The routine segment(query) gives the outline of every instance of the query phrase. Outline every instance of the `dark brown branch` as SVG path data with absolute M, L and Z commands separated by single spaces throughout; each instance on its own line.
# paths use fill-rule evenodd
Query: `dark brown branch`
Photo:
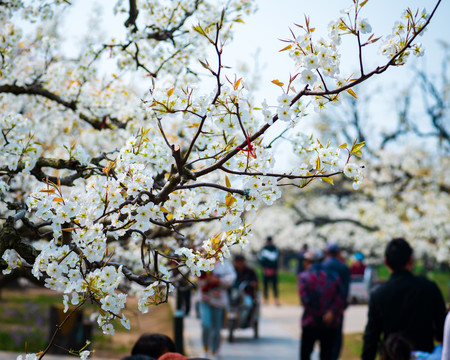
M 15 228 L 15 222 L 18 220 L 13 216 L 8 217 L 0 230 L 0 259 L 6 249 L 12 249 L 16 250 L 19 255 L 29 264 L 33 264 L 35 260 L 39 253 L 29 242 L 22 238 L 22 237 Z
M 21 86 L 8 84 L 0 85 L 0 93 L 9 93 L 17 96 L 22 95 L 30 95 L 41 96 L 50 100 L 51 100 L 76 113 L 78 117 L 91 125 L 95 129 L 99 130 L 112 127 L 104 121 L 108 119 L 120 128 L 124 128 L 126 126 L 117 119 L 109 116 L 105 116 L 101 118 L 93 118 L 81 112 L 78 112 L 76 101 L 69 101 L 64 99 L 52 92 L 46 89 L 39 83 L 33 83 L 35 84 Z
M 306 223 L 313 223 L 315 227 L 320 227 L 331 224 L 340 223 L 350 223 L 369 231 L 377 231 L 380 229 L 377 227 L 373 227 L 362 223 L 354 219 L 346 218 L 331 218 L 324 216 L 319 216 L 309 217 L 300 209 L 297 206 L 293 205 L 291 207 L 301 218 L 295 222 L 295 225 L 300 225 Z
M 65 107 L 74 111 L 76 111 L 77 107 L 75 102 L 69 101 L 63 99 L 59 96 L 42 87 L 41 83 L 34 83 L 36 84 L 22 86 L 5 84 L 0 86 L 0 93 L 10 93 L 16 95 L 20 95 L 24 94 L 31 95 L 38 95 L 46 98 L 64 106 Z
M 196 0 L 193 9 L 189 11 L 185 11 L 184 16 L 177 25 L 169 29 L 162 29 L 156 28 L 149 26 L 148 28 L 154 30 L 146 35 L 148 39 L 153 39 L 159 41 L 165 41 L 169 40 L 174 42 L 175 33 L 180 30 L 185 23 L 194 13 L 197 10 L 201 0 Z
M 239 194 L 243 196 L 245 195 L 245 191 L 238 189 L 228 188 L 228 187 L 213 183 L 197 183 L 193 184 L 189 184 L 177 187 L 177 190 L 186 189 L 191 189 L 195 188 L 204 187 L 216 188 L 223 191 L 231 193 L 235 193 Z
M 364 224 L 356 220 L 348 218 L 343 218 L 335 219 L 327 217 L 322 217 L 318 216 L 312 218 L 300 219 L 295 222 L 295 225 L 300 225 L 304 223 L 313 223 L 315 227 L 320 227 L 331 224 L 342 223 L 350 223 L 357 226 L 369 231 L 377 231 L 380 229 L 377 227 L 372 227 Z
M 222 166 L 220 170 L 226 171 L 225 172 L 237 175 L 260 176 L 275 177 L 279 179 L 284 179 L 282 178 L 291 179 L 310 179 L 328 177 L 336 176 L 337 175 L 342 174 L 342 171 L 340 171 L 328 174 L 324 174 L 304 175 L 305 176 L 280 173 L 271 173 L 251 172 L 243 171 L 243 172 L 231 170 Z
M 130 28 L 128 27 L 133 27 L 136 32 L 137 28 L 136 22 L 139 12 L 137 8 L 136 1 L 137 0 L 129 0 L 129 16 L 125 23 L 124 22 L 125 27 Z

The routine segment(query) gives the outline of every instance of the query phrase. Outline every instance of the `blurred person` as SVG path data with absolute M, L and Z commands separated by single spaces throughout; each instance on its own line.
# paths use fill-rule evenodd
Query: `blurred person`
M 450 312 L 448 312 L 445 321 L 442 346 L 443 346 L 442 353 L 442 359 L 450 359 Z
M 412 346 L 410 342 L 400 334 L 390 334 L 385 340 L 382 347 L 381 352 L 381 360 L 411 360 Z
M 302 245 L 302 248 L 298 254 L 298 261 L 297 272 L 297 276 L 300 272 L 304 271 L 304 266 L 303 262 L 304 258 L 304 254 L 308 251 L 308 243 L 307 245 L 306 243 Z
M 363 340 L 362 360 L 374 360 L 379 349 L 380 339 L 388 338 L 390 334 L 399 333 L 410 342 L 414 351 L 433 352 L 434 346 L 434 340 L 442 341 L 445 316 L 445 303 L 438 286 L 433 282 L 426 279 L 412 274 L 413 264 L 413 250 L 407 241 L 402 238 L 395 238 L 388 243 L 385 250 L 385 263 L 391 274 L 389 280 L 375 288 L 370 297 L 368 315 L 368 322 L 365 329 Z
M 158 360 L 153 357 L 152 357 L 145 355 L 140 354 L 138 355 L 130 355 L 122 358 L 121 360 Z
M 341 281 L 337 273 L 333 271 L 325 269 L 321 262 L 323 255 L 320 250 L 308 250 L 304 256 L 304 260 L 305 270 L 298 275 L 298 286 L 300 298 L 304 309 L 301 321 L 301 325 L 302 329 L 300 355 L 301 360 L 309 360 L 314 347 L 314 343 L 318 340 L 320 343 L 320 360 L 328 360 L 332 359 L 332 352 L 336 338 L 338 329 L 342 320 L 342 313 L 345 307 L 345 301 L 342 296 Z
M 223 262 L 216 262 L 215 268 L 210 272 L 205 272 L 199 277 L 198 282 L 201 297 L 200 304 L 200 315 L 202 330 L 202 341 L 205 354 L 205 358 L 211 355 L 213 359 L 217 357 L 220 344 L 220 331 L 223 325 L 224 313 L 229 304 L 228 289 L 232 286 L 236 279 L 236 272 L 232 264 L 228 261 L 224 260 Z
M 162 334 L 154 333 L 146 333 L 141 335 L 133 347 L 131 353 L 134 360 L 140 360 L 133 356 L 142 355 L 148 356 L 154 359 L 158 359 L 162 355 L 168 352 L 175 352 L 175 344 L 171 338 L 166 335 Z
M 273 238 L 269 235 L 266 240 L 266 244 L 261 250 L 258 256 L 262 267 L 263 273 L 263 295 L 266 302 L 268 302 L 269 295 L 268 290 L 270 285 L 272 286 L 273 294 L 275 300 L 275 304 L 279 306 L 278 293 L 278 268 L 279 252 L 277 248 L 273 243 Z
M 208 360 L 210 359 L 195 357 L 189 358 L 181 354 L 172 352 L 170 352 L 161 356 L 158 360 Z
M 191 307 L 191 301 L 193 285 L 189 279 L 189 272 L 184 273 L 179 269 L 173 270 L 173 277 L 172 281 L 175 287 L 176 291 L 176 310 L 182 310 L 185 316 L 189 315 Z
M 364 254 L 360 252 L 356 252 L 353 256 L 354 259 L 350 265 L 350 273 L 352 277 L 360 277 L 364 276 L 364 274 L 366 267 L 364 263 Z
M 173 352 L 167 352 L 157 359 L 160 360 L 188 360 L 189 358 L 179 353 Z
M 233 265 L 236 272 L 237 276 L 234 286 L 238 286 L 245 282 L 246 284 L 245 288 L 243 289 L 244 293 L 244 299 L 243 297 L 244 304 L 244 308 L 242 312 L 242 316 L 245 324 L 250 320 L 251 316 L 251 312 L 257 295 L 258 285 L 258 279 L 256 274 L 254 270 L 248 266 L 245 257 L 242 255 L 236 255 L 234 259 Z
M 345 309 L 348 305 L 348 300 L 351 276 L 350 275 L 350 270 L 341 257 L 341 253 L 338 244 L 334 243 L 327 243 L 325 250 L 325 258 L 323 262 L 323 267 L 327 270 L 337 273 L 340 278 L 341 282 L 341 288 L 340 286 L 341 295 L 344 300 L 345 305 Z M 341 351 L 343 335 L 342 332 L 343 318 L 344 312 L 340 314 L 341 318 L 338 326 L 336 329 L 336 335 L 332 353 L 332 360 L 338 360 Z

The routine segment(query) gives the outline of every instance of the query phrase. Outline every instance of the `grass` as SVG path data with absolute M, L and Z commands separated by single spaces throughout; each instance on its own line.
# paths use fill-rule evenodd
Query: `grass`
M 356 333 L 352 334 L 344 334 L 343 343 L 341 354 L 340 358 L 347 360 L 359 360 L 361 356 L 363 339 L 361 333 Z
M 34 297 L 27 296 L 23 292 L 15 291 L 11 292 L 7 291 L 3 291 L 3 297 L 1 301 L 0 324 L 0 338 L 1 350 L 14 351 L 21 351 L 36 352 L 42 350 L 46 345 L 49 317 L 49 313 L 48 309 L 49 305 L 57 301 L 57 296 L 41 295 Z
M 415 274 L 424 276 L 430 280 L 436 282 L 436 283 L 440 289 L 446 303 L 450 303 L 450 271 L 440 270 L 424 271 L 423 266 L 419 263 L 414 266 L 414 272 Z M 385 281 L 389 278 L 390 274 L 388 270 L 385 266 L 381 266 L 377 268 L 377 274 L 380 281 Z
M 282 270 L 279 273 L 279 296 L 281 304 L 290 305 L 300 305 L 297 286 L 297 276 L 293 272 Z M 425 273 L 425 276 L 430 280 L 436 282 L 441 291 L 446 303 L 450 303 L 450 272 L 448 271 L 433 270 Z M 377 274 L 380 281 L 386 281 L 390 275 L 388 269 L 384 266 L 377 267 Z M 262 290 L 263 279 L 262 270 L 260 267 L 256 267 L 256 271 L 259 279 L 259 288 L 261 292 Z M 415 267 L 414 272 L 416 274 L 423 274 L 423 269 L 420 264 Z M 268 294 L 271 294 L 270 290 Z
M 46 347 L 50 328 L 49 319 L 50 305 L 61 305 L 61 296 L 45 289 L 31 289 L 17 290 L 3 289 L 0 301 L 0 351 L 30 352 L 37 352 L 42 350 Z M 126 310 L 125 312 L 131 323 L 131 331 L 126 330 L 120 325 L 116 326 L 116 333 L 113 337 L 102 333 L 94 323 L 93 325 L 93 335 L 91 348 L 95 349 L 95 357 L 100 357 L 114 359 L 120 359 L 130 354 L 132 347 L 142 333 L 147 332 L 163 333 L 172 337 L 173 333 L 172 324 L 172 313 L 169 304 L 163 304 L 155 308 L 151 308 L 149 314 L 142 314 L 134 310 Z M 94 305 L 89 305 L 83 311 L 85 319 L 95 310 Z M 130 308 L 136 308 L 137 299 L 129 298 Z

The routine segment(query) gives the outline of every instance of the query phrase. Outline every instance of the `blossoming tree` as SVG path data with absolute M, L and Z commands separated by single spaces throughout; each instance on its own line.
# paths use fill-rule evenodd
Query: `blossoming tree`
M 361 166 L 354 159 L 360 157 L 364 143 L 356 140 L 349 143 L 320 142 L 314 137 L 305 137 L 292 130 L 298 162 L 288 171 L 275 172 L 273 150 L 264 136 L 274 123 L 283 123 L 287 129 L 295 130 L 311 110 L 339 104 L 344 96 L 356 96 L 354 87 L 398 65 L 403 65 L 411 54 L 422 54 L 422 47 L 416 40 L 429 23 L 439 4 L 431 12 L 408 10 L 402 15 L 403 32 L 397 30 L 382 40 L 372 32 L 368 19 L 362 18 L 366 1 L 352 0 L 350 8 L 329 25 L 329 39 L 315 38 L 312 20 L 306 17 L 302 25 L 297 25 L 282 49 L 294 62 L 295 72 L 272 83 L 280 88 L 280 97 L 256 105 L 245 86 L 246 81 L 224 64 L 222 55 L 232 37 L 232 31 L 253 8 L 252 1 L 135 1 L 115 1 L 114 11 L 124 24 L 123 34 L 107 38 L 95 32 L 97 12 L 92 15 L 91 26 L 77 54 L 68 57 L 61 27 L 63 16 L 72 7 L 69 1 L 13 1 L 0 1 L 0 72 L 1 139 L 0 146 L 0 201 L 1 215 L 0 246 L 3 274 L 19 271 L 28 272 L 45 286 L 63 294 L 63 303 L 81 308 L 88 300 L 98 305 L 97 323 L 105 333 L 114 334 L 112 320 L 117 319 L 128 329 L 129 321 L 122 313 L 128 296 L 122 285 L 125 281 L 139 299 L 139 310 L 146 313 L 150 305 L 165 301 L 172 288 L 171 273 L 184 266 L 195 276 L 214 267 L 215 262 L 229 256 L 231 245 L 246 246 L 249 240 L 250 225 L 243 221 L 243 213 L 273 202 L 280 197 L 282 186 L 294 185 L 302 189 L 318 179 L 329 183 L 342 174 L 357 188 L 362 180 Z M 343 36 L 351 38 L 358 44 L 359 75 L 340 74 L 340 43 Z M 374 69 L 365 69 L 364 47 L 378 45 L 387 59 Z M 28 359 L 43 358 L 51 344 L 40 353 L 26 355 Z M 104 65 L 112 60 L 116 63 L 111 71 Z M 215 56 L 206 60 L 208 48 Z M 80 355 L 85 358 L 90 354 L 84 350 Z M 211 80 L 201 80 L 206 73 Z
M 348 99 L 338 111 L 320 113 L 314 122 L 318 136 L 336 138 L 341 142 L 347 142 L 356 137 L 366 141 L 365 171 L 367 179 L 359 191 L 352 191 L 346 184 L 337 182 L 331 187 L 318 183 L 305 189 L 301 194 L 297 191 L 284 191 L 283 198 L 276 205 L 263 209 L 259 216 L 249 216 L 255 240 L 251 245 L 255 251 L 261 247 L 266 235 L 272 233 L 280 249 L 298 251 L 304 243 L 317 247 L 324 247 L 327 241 L 338 242 L 350 254 L 355 251 L 362 251 L 370 262 L 380 264 L 383 260 L 384 243 L 394 237 L 403 236 L 412 243 L 416 257 L 422 260 L 426 268 L 448 263 L 450 247 L 449 238 L 450 231 L 447 219 L 450 208 L 450 199 L 448 174 L 450 141 L 448 126 L 449 108 L 448 49 L 444 49 L 442 71 L 437 77 L 418 70 L 414 71 L 415 75 L 405 91 L 400 91 L 397 101 L 397 113 L 390 110 L 385 116 L 391 126 L 390 131 L 374 131 L 374 125 L 366 111 L 371 101 L 363 97 L 363 92 L 358 91 L 360 99 Z M 277 224 L 272 226 L 263 220 L 271 217 L 278 218 Z M 417 101 L 412 105 L 412 99 L 421 99 L 422 107 Z

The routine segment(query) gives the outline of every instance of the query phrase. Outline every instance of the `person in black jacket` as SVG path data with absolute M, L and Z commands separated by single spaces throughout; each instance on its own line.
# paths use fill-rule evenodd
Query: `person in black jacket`
M 273 293 L 276 305 L 279 305 L 278 294 L 278 264 L 279 252 L 277 248 L 273 243 L 273 240 L 271 236 L 268 236 L 266 240 L 266 244 L 261 250 L 258 257 L 260 261 L 262 267 L 263 273 L 263 295 L 266 302 L 268 301 L 268 291 L 269 285 L 272 285 Z
M 418 350 L 426 352 L 432 352 L 434 347 L 434 340 L 442 341 L 444 321 L 446 312 L 444 300 L 440 291 L 435 283 L 426 279 L 412 274 L 413 262 L 413 251 L 407 241 L 402 238 L 395 238 L 388 243 L 385 252 L 385 263 L 391 272 L 391 276 L 388 281 L 375 288 L 370 297 L 369 303 L 368 322 L 365 328 L 362 360 L 374 360 L 380 347 L 380 341 L 387 339 L 390 334 L 399 334 L 410 342 L 413 350 Z

